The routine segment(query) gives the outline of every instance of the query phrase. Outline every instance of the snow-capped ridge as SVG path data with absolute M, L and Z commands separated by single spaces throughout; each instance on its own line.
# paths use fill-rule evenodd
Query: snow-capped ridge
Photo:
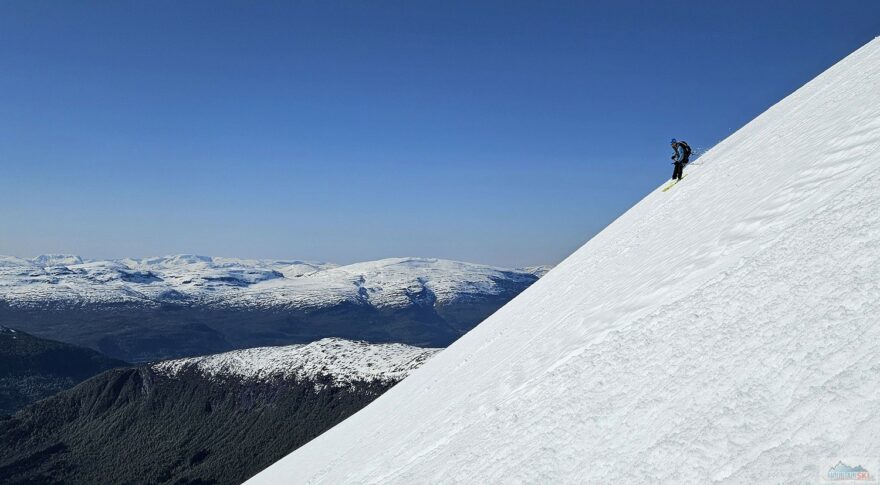
M 33 263 L 43 267 L 54 266 L 66 266 L 80 264 L 84 263 L 81 257 L 75 255 L 61 254 L 43 254 L 32 259 Z
M 539 266 L 534 266 L 524 267 L 520 269 L 523 271 L 532 274 L 540 278 L 546 275 L 554 266 L 548 265 L 537 265 Z
M 172 378 L 186 372 L 195 372 L 210 378 L 236 378 L 248 380 L 291 379 L 299 381 L 313 381 L 321 385 L 348 386 L 355 382 L 368 383 L 379 381 L 386 383 L 400 380 L 440 350 L 399 344 L 374 344 L 337 338 L 327 338 L 307 344 L 244 349 L 206 356 L 165 361 L 151 365 L 156 372 Z

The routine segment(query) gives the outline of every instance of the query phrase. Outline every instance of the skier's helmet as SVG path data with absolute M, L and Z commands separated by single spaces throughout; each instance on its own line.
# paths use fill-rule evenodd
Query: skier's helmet
M 674 144 L 673 145 L 677 143 L 677 139 L 673 138 L 672 138 L 670 142 L 670 144 Z

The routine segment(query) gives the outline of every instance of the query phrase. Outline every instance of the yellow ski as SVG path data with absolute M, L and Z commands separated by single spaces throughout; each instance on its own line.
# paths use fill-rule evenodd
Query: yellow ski
M 666 192 L 679 182 L 681 179 L 673 181 L 661 190 L 663 191 L 661 192 Z M 682 179 L 686 177 L 687 175 L 688 174 L 684 174 L 682 177 Z

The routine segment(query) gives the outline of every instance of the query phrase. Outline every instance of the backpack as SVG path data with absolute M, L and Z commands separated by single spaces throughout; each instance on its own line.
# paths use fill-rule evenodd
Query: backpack
M 692 152 L 692 150 L 687 143 L 683 141 L 679 141 L 678 143 L 681 147 L 683 151 L 683 160 L 688 160 Z

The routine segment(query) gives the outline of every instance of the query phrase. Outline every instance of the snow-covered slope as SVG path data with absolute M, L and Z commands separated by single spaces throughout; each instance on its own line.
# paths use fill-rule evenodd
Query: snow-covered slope
M 816 483 L 823 465 L 848 456 L 876 457 L 880 451 L 880 146 L 880 39 L 873 41 L 798 90 L 701 157 L 681 184 L 665 193 L 658 188 L 547 275 L 365 409 L 256 476 L 248 483 L 572 483 L 683 484 Z
M 427 289 L 441 304 L 478 295 L 494 295 L 503 292 L 505 282 L 530 282 L 547 270 L 543 267 L 515 270 L 431 258 L 395 258 L 342 266 L 298 261 L 250 260 L 184 255 L 156 258 L 85 262 L 77 256 L 46 255 L 31 259 L 0 256 L 0 299 L 13 307 L 39 307 L 47 305 L 136 304 L 147 306 L 184 302 L 232 307 L 312 307 L 344 302 L 367 302 L 376 307 L 394 307 L 409 304 L 411 295 Z
M 289 379 L 322 383 L 342 388 L 354 382 L 369 383 L 373 382 L 392 383 L 399 381 L 410 372 L 421 365 L 439 350 L 415 347 L 401 344 L 377 344 L 334 338 L 327 338 L 309 344 L 245 349 L 207 356 L 164 361 L 151 365 L 156 372 L 172 377 L 188 371 L 193 371 L 210 378 L 235 378 L 249 380 Z

